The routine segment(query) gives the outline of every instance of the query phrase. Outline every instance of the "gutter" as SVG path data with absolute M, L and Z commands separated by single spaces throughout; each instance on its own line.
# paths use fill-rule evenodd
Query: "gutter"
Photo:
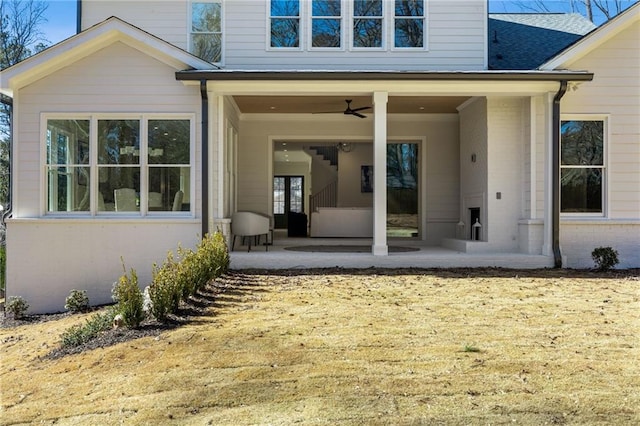
M 552 247 L 554 258 L 554 268 L 562 268 L 562 256 L 560 248 L 560 160 L 560 102 L 567 90 L 567 81 L 563 79 L 560 83 L 560 87 L 553 100 L 552 119 L 552 213 Z
M 200 80 L 201 106 L 201 113 L 202 117 L 201 132 L 202 148 L 201 146 L 202 188 L 202 238 L 204 239 L 209 232 L 208 225 L 208 218 L 209 214 L 208 210 L 209 180 L 208 144 L 208 104 L 207 81 L 204 79 Z
M 210 80 L 227 81 L 250 80 L 281 81 L 307 81 L 314 80 L 329 81 L 348 80 L 415 81 L 529 81 L 592 81 L 593 73 L 577 71 L 473 71 L 466 72 L 412 71 L 339 71 L 317 70 L 308 71 L 298 70 L 209 70 L 185 70 L 176 72 L 176 80 L 181 81 L 195 81 Z

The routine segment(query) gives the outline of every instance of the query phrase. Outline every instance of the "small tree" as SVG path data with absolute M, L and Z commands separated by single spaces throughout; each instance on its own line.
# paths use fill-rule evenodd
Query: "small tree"
M 592 251 L 592 259 L 594 260 L 597 271 L 606 271 L 611 269 L 615 267 L 619 262 L 618 256 L 618 252 L 611 247 L 598 247 Z

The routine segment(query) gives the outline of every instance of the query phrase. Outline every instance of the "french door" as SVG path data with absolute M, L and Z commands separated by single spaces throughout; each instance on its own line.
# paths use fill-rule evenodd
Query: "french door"
M 300 213 L 304 212 L 304 176 L 274 176 L 273 187 L 273 201 L 274 223 L 276 229 L 284 229 L 288 228 L 288 220 L 289 212 Z

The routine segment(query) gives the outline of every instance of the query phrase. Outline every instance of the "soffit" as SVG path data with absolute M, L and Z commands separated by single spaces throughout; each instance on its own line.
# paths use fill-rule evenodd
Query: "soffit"
M 372 97 L 368 96 L 260 96 L 240 95 L 233 97 L 241 113 L 246 114 L 275 113 L 283 114 L 302 113 L 326 113 L 330 112 L 341 113 L 346 107 L 345 99 L 352 99 L 351 105 L 353 109 L 372 106 Z M 389 96 L 387 112 L 393 114 L 404 114 L 457 113 L 457 108 L 470 98 L 466 96 Z M 365 114 L 372 113 L 372 109 L 360 111 Z

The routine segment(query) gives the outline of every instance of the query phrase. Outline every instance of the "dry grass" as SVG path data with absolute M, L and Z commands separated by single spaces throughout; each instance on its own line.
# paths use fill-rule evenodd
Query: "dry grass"
M 570 271 L 405 271 L 389 275 L 379 271 L 303 275 L 235 273 L 217 282 L 226 287 L 207 311 L 189 323 L 155 337 L 148 337 L 53 360 L 43 358 L 56 346 L 62 330 L 84 320 L 82 316 L 0 330 L 2 412 L 0 424 L 225 424 L 324 425 L 347 424 L 638 424 L 640 420 L 639 306 L 640 286 L 636 271 L 630 274 L 598 274 Z

